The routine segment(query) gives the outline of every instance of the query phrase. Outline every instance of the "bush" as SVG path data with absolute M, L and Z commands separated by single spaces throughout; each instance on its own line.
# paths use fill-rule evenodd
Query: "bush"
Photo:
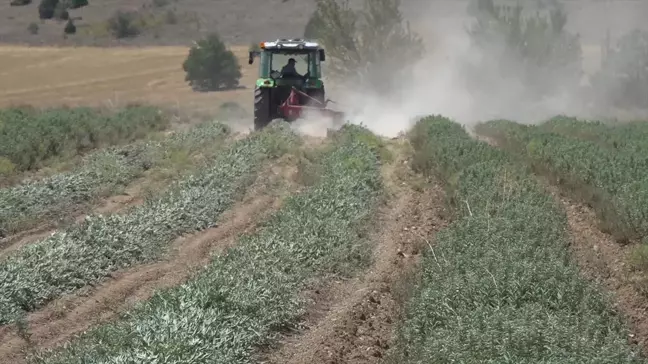
M 648 31 L 642 30 L 634 30 L 620 38 L 616 46 L 612 48 L 608 45 L 605 51 L 601 69 L 592 80 L 592 85 L 600 98 L 599 102 L 603 102 L 609 106 L 628 108 L 648 109 Z
M 51 19 L 54 17 L 56 8 L 58 4 L 58 0 L 41 0 L 41 1 L 38 8 L 39 14 L 39 18 L 42 19 Z
M 65 34 L 75 34 L 77 29 L 75 24 L 73 23 L 72 19 L 69 19 L 66 24 L 64 31 Z
M 508 6 L 495 4 L 495 0 L 476 0 L 474 11 L 477 23 L 467 31 L 474 45 L 483 52 L 485 59 L 492 61 L 492 65 L 499 68 L 500 75 L 518 79 L 536 97 L 546 96 L 556 91 L 560 86 L 573 87 L 578 85 L 582 74 L 580 41 L 578 36 L 566 32 L 567 15 L 560 6 L 555 5 L 548 9 L 529 14 L 522 5 Z
M 83 7 L 88 5 L 88 1 L 86 0 L 68 0 L 67 3 L 69 8 L 71 9 L 75 9 Z
M 217 34 L 213 33 L 206 38 L 197 42 L 190 50 L 188 57 L 183 64 L 183 68 L 186 73 L 185 81 L 188 81 L 194 91 L 213 91 L 221 89 L 230 89 L 238 86 L 241 75 L 240 66 L 236 57 L 231 51 L 226 49 L 225 44 L 222 42 Z
M 31 0 L 13 0 L 10 2 L 10 6 L 23 6 L 31 4 Z
M 411 68 L 406 65 L 411 65 L 419 59 L 423 51 L 422 40 L 414 33 L 410 31 L 408 23 L 404 23 L 400 8 L 400 0 L 365 0 L 363 9 L 358 11 L 351 9 L 347 0 L 340 2 L 333 0 L 319 0 L 315 11 L 312 15 L 305 29 L 305 37 L 318 40 L 328 53 L 328 67 L 331 71 L 331 76 L 354 83 L 360 83 L 378 90 L 388 89 L 392 80 L 402 83 L 402 79 Z M 393 77 L 384 77 L 389 74 Z
M 123 38 L 134 37 L 140 34 L 140 30 L 135 21 L 138 19 L 138 13 L 134 11 L 125 11 L 117 10 L 111 18 L 108 19 L 108 29 L 113 36 L 119 39 Z
M 68 4 L 65 2 L 59 2 L 56 6 L 54 11 L 53 18 L 60 20 L 65 20 L 63 21 L 69 20 L 69 19 Z
M 39 27 L 37 23 L 36 23 L 33 22 L 29 24 L 28 29 L 29 33 L 34 35 L 38 33 L 39 29 Z

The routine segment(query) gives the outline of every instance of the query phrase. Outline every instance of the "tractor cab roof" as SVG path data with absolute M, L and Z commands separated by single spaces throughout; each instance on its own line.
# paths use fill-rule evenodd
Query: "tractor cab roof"
M 269 41 L 261 42 L 259 45 L 262 50 L 281 51 L 301 51 L 308 50 L 312 51 L 320 49 L 319 43 L 312 41 L 299 38 L 297 39 L 282 39 L 284 38 L 273 41 Z

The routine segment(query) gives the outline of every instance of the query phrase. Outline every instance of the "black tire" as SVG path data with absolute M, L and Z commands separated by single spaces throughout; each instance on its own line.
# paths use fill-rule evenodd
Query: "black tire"
M 270 89 L 268 88 L 262 88 L 256 87 L 254 93 L 254 131 L 260 130 L 267 126 L 271 121 L 271 113 L 270 104 L 271 106 Z

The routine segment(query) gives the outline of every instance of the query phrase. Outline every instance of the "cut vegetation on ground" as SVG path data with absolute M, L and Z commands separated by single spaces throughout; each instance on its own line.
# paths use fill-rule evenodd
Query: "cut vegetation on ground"
M 97 282 L 119 268 L 151 260 L 158 256 L 172 240 L 182 234 L 207 228 L 214 224 L 220 214 L 232 205 L 254 178 L 264 162 L 269 158 L 277 157 L 298 140 L 287 128 L 276 128 L 235 142 L 216 157 L 210 166 L 171 185 L 167 192 L 124 214 L 90 215 L 81 223 L 36 243 L 24 247 L 0 262 L 0 323 L 5 324 L 19 319 L 24 313 L 32 311 L 58 296 Z
M 225 140 L 230 134 L 229 128 L 219 122 L 205 122 L 194 127 L 154 140 L 140 141 L 124 146 L 107 148 L 88 154 L 78 166 L 68 171 L 0 190 L 0 238 L 46 222 L 53 223 L 74 218 L 79 212 L 96 203 L 99 198 L 115 193 L 146 172 L 160 174 L 189 169 L 204 160 L 196 159 L 198 152 L 209 158 L 226 146 Z
M 381 195 L 380 163 L 376 154 L 367 144 L 350 137 L 332 143 L 331 148 L 316 160 L 314 184 L 305 191 L 286 200 L 283 207 L 265 223 L 259 232 L 246 237 L 224 255 L 216 257 L 202 273 L 181 287 L 161 292 L 131 312 L 121 321 L 97 328 L 63 351 L 42 356 L 42 363 L 66 363 L 85 362 L 85 358 L 93 357 L 92 361 L 115 362 L 134 360 L 155 360 L 163 351 L 166 360 L 196 363 L 218 361 L 230 363 L 249 361 L 258 345 L 270 342 L 280 331 L 296 324 L 304 309 L 299 293 L 310 281 L 332 274 L 348 274 L 367 264 L 367 241 L 360 234 L 365 231 Z M 342 135 L 365 133 L 353 127 L 341 131 Z

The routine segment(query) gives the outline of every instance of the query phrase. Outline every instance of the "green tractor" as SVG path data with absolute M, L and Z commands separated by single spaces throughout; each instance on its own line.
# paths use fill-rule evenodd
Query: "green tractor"
M 249 51 L 249 64 L 253 64 L 255 57 L 259 57 L 259 76 L 256 82 L 254 94 L 254 129 L 259 130 L 268 125 L 273 119 L 280 118 L 290 122 L 302 117 L 307 113 L 312 112 L 318 115 L 331 118 L 337 121 L 342 119 L 343 113 L 325 108 L 330 100 L 325 99 L 325 89 L 322 79 L 321 62 L 325 61 L 325 51 L 317 42 L 301 39 L 279 39 L 275 41 L 260 42 L 260 51 Z

